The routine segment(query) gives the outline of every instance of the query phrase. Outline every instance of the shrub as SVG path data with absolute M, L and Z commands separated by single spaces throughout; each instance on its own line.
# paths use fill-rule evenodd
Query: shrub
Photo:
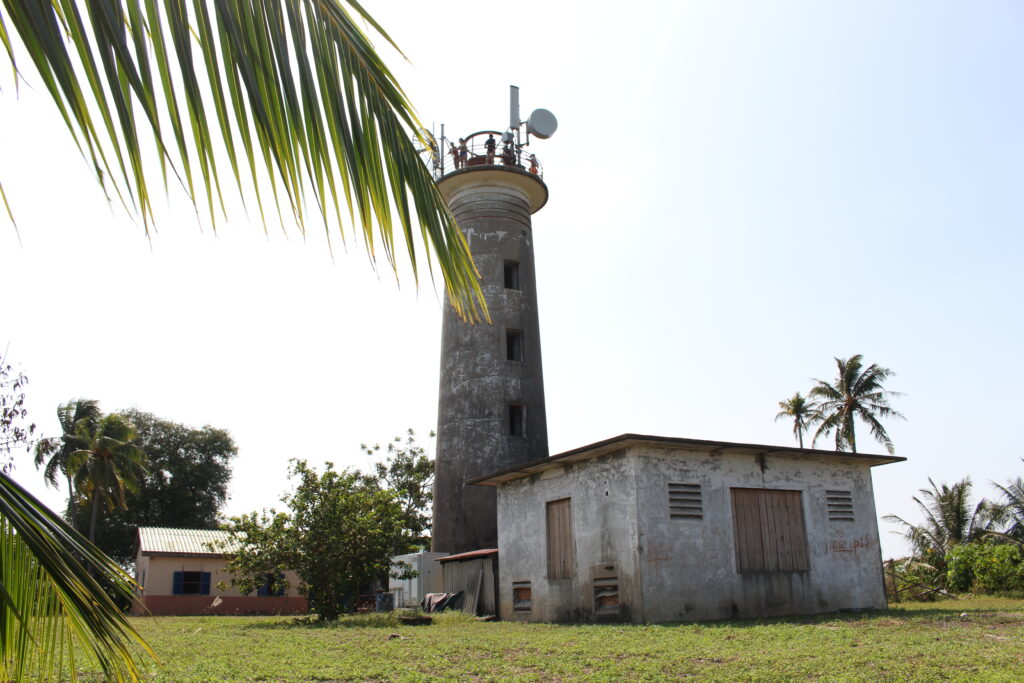
M 946 581 L 948 588 L 952 591 L 960 593 L 968 592 L 972 589 L 974 582 L 974 570 L 981 545 L 972 543 L 955 546 L 946 556 Z
M 895 601 L 904 600 L 931 601 L 945 598 L 941 591 L 945 574 L 932 565 L 912 558 L 905 558 L 898 560 L 891 560 L 886 563 L 886 589 L 890 599 Z
M 1013 544 L 972 543 L 958 546 L 952 549 L 947 556 L 947 581 L 951 589 L 961 591 L 970 590 L 989 593 L 1024 590 L 1024 558 L 1020 546 Z

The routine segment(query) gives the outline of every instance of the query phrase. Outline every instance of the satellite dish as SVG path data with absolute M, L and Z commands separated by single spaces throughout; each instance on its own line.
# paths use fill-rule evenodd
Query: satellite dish
M 544 139 L 550 138 L 557 129 L 557 121 L 554 115 L 549 111 L 545 109 L 537 109 L 532 112 L 527 121 L 527 128 L 528 132 L 539 138 Z

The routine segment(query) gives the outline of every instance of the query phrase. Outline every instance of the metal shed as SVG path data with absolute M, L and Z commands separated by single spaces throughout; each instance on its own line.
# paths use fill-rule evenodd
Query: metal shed
M 463 611 L 475 615 L 497 615 L 498 557 L 498 549 L 481 549 L 440 558 L 444 591 L 450 594 L 464 590 Z

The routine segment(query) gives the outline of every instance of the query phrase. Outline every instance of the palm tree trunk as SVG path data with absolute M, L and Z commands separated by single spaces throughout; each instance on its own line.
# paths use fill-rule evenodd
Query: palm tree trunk
M 846 418 L 847 441 L 852 453 L 856 454 L 856 443 L 855 426 L 854 415 L 848 410 Z
M 802 436 L 802 430 L 798 430 L 798 438 L 800 450 L 801 449 L 805 448 L 804 447 Z
M 73 481 L 70 473 L 66 473 L 69 499 L 68 500 L 68 507 L 69 523 L 75 529 L 77 525 L 77 508 L 73 488 Z
M 91 517 L 89 531 L 89 540 L 94 543 L 95 541 L 95 534 L 97 523 L 98 515 L 99 499 L 98 490 L 95 490 L 93 494 Z

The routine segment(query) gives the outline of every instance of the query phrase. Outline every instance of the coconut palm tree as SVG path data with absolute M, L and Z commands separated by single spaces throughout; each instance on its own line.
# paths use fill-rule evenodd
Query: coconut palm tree
M 120 414 L 109 414 L 93 424 L 83 421 L 76 424 L 76 438 L 82 446 L 70 454 L 66 468 L 72 472 L 75 488 L 92 505 L 88 539 L 94 543 L 99 508 L 102 503 L 110 510 L 126 508 L 126 492 L 137 492 L 139 480 L 145 475 L 146 457 L 142 449 L 133 443 L 136 437 L 135 427 Z
M 991 482 L 1001 492 L 1001 499 L 993 505 L 994 515 L 1002 529 L 992 534 L 1006 540 L 1024 544 L 1024 478 L 1018 477 L 1008 481 L 1006 486 Z
M 775 416 L 775 421 L 786 418 L 792 419 L 794 424 L 793 431 L 797 438 L 800 448 L 804 448 L 802 435 L 812 424 L 820 419 L 818 405 L 803 396 L 797 391 L 793 396 L 779 403 L 780 412 Z
M 927 479 L 932 489 L 919 489 L 920 496 L 913 497 L 926 521 L 921 524 L 913 524 L 896 515 L 886 515 L 883 519 L 903 527 L 901 533 L 911 545 L 916 557 L 940 569 L 944 566 L 944 555 L 956 545 L 978 539 L 992 529 L 993 523 L 989 503 L 983 499 L 972 508 L 970 501 L 972 482 L 969 477 L 950 485 L 936 485 L 932 478 Z
M 837 451 L 849 450 L 857 453 L 855 418 L 859 418 L 868 425 L 874 438 L 885 446 L 890 455 L 894 453 L 894 445 L 879 418 L 892 418 L 905 419 L 903 415 L 889 405 L 889 398 L 902 395 L 882 388 L 885 381 L 894 374 L 891 370 L 874 364 L 863 369 L 863 356 L 858 354 L 847 359 L 835 358 L 838 374 L 834 383 L 818 379 L 808 394 L 810 398 L 818 400 L 820 415 L 819 425 L 812 440 L 812 446 L 821 436 L 827 436 L 834 431 Z
M 418 245 L 435 258 L 452 306 L 469 319 L 488 316 L 467 244 L 416 152 L 412 137 L 423 139 L 414 110 L 362 27 L 394 46 L 387 34 L 356 0 L 230 0 L 144 3 L 133 0 L 4 0 L 0 5 L 0 41 L 17 77 L 29 78 L 52 98 L 72 137 L 105 192 L 141 218 L 148 231 L 153 218 L 151 203 L 154 185 L 179 184 L 212 220 L 223 207 L 223 180 L 227 177 L 243 197 L 254 198 L 261 217 L 286 214 L 304 230 L 307 200 L 315 204 L 326 231 L 350 219 L 374 263 L 380 251 L 394 270 L 397 232 L 418 280 Z M 32 585 L 60 602 L 67 633 L 100 661 L 109 679 L 135 678 L 139 673 L 126 644 L 137 637 L 96 584 L 79 574 L 78 556 L 122 589 L 131 590 L 127 577 L 93 558 L 80 542 L 32 504 L 28 494 L 0 474 L 0 575 L 0 658 L 5 678 L 22 679 L 18 643 L 30 643 L 43 658 L 42 672 L 61 677 L 51 666 L 61 648 L 45 648 L 36 634 L 55 621 L 34 619 L 33 596 L 7 588 Z M 12 563 L 16 550 L 27 564 Z M 8 205 L 0 185 L 0 203 Z
M 57 488 L 59 474 L 65 478 L 68 489 L 68 518 L 72 524 L 77 517 L 76 510 L 76 496 L 73 483 L 73 474 L 68 467 L 68 462 L 72 453 L 84 446 L 84 442 L 78 437 L 79 426 L 90 432 L 95 430 L 95 426 L 102 417 L 98 400 L 76 399 L 60 405 L 57 410 L 58 421 L 62 432 L 61 436 L 44 438 L 36 444 L 34 459 L 36 468 L 44 467 L 44 477 L 48 485 Z

